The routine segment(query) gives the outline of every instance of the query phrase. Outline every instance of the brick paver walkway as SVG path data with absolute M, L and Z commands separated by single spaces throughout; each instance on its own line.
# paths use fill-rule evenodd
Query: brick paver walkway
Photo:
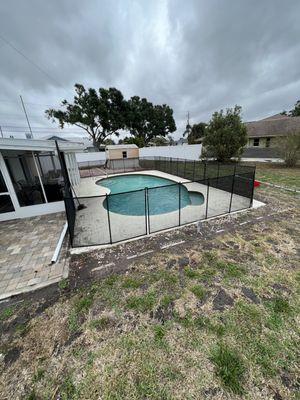
M 30 218 L 1 222 L 0 231 L 0 299 L 6 298 L 16 294 L 36 289 L 58 281 L 68 274 L 68 253 L 67 236 L 63 245 L 60 256 L 57 263 L 51 265 L 51 260 L 54 252 L 61 232 L 66 221 L 64 212 L 54 214 Z

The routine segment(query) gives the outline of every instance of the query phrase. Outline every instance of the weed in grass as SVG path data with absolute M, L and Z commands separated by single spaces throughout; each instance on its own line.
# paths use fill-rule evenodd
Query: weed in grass
M 193 294 L 200 300 L 203 300 L 205 298 L 206 292 L 205 288 L 203 286 L 199 285 L 196 285 L 194 286 L 190 289 Z
M 1 312 L 0 317 L 0 321 L 2 321 L 10 318 L 14 313 L 14 307 L 8 307 L 6 308 Z
M 251 336 L 261 334 L 265 317 L 263 310 L 258 306 L 241 300 L 236 302 L 235 306 L 232 311 L 227 313 L 228 321 L 229 326 L 234 333 L 238 335 L 242 335 L 242 339 L 246 339 L 249 335 Z
M 225 335 L 226 331 L 226 326 L 220 323 L 210 322 L 207 327 L 208 331 L 212 332 L 213 333 L 219 337 L 221 337 Z
M 194 322 L 192 316 L 191 312 L 187 312 L 187 313 L 184 317 L 180 317 L 174 310 L 174 320 L 183 326 L 183 327 L 188 328 L 192 327 Z
M 72 310 L 69 316 L 69 320 L 68 323 L 70 332 L 74 332 L 78 330 L 79 326 L 79 316 L 82 314 L 86 313 L 90 308 L 93 303 L 95 290 L 92 290 L 84 296 L 77 299 L 76 300 L 74 304 L 74 308 Z
M 200 280 L 206 283 L 212 282 L 214 278 L 216 275 L 216 270 L 213 268 L 208 268 L 206 267 L 200 274 L 198 278 Z
M 126 301 L 126 304 L 128 308 L 143 313 L 149 311 L 154 307 L 156 300 L 156 293 L 152 291 L 151 292 L 147 292 L 146 294 L 138 296 L 129 296 Z
M 200 276 L 199 271 L 196 270 L 189 267 L 185 267 L 184 271 L 186 276 L 191 279 L 199 278 Z
M 87 355 L 87 367 L 92 367 L 94 363 L 95 358 L 95 354 L 93 352 L 89 351 Z
M 164 377 L 172 381 L 174 381 L 179 379 L 183 376 L 182 375 L 180 371 L 176 366 L 172 365 L 167 365 L 163 368 L 162 372 Z
M 243 383 L 246 370 L 244 363 L 240 355 L 237 350 L 231 348 L 225 344 L 221 343 L 212 350 L 211 355 L 211 360 L 215 367 L 215 373 L 220 379 L 224 387 L 237 394 L 243 394 Z
M 275 339 L 273 343 L 266 338 L 263 340 L 257 341 L 255 344 L 255 362 L 261 367 L 262 373 L 266 376 L 275 376 L 277 368 L 276 367 L 276 359 L 279 347 Z
M 28 396 L 27 395 L 26 400 L 38 400 L 38 398 L 34 390 L 32 390 Z
M 90 327 L 97 330 L 102 330 L 108 327 L 110 322 L 110 318 L 106 316 L 104 316 L 100 318 L 92 321 L 90 323 Z
M 280 297 L 276 297 L 269 302 L 269 305 L 274 312 L 275 313 L 286 314 L 290 314 L 291 310 L 291 307 L 288 300 L 284 298 Z
M 74 311 L 76 310 L 72 310 L 69 316 L 68 321 L 68 325 L 69 331 L 73 333 L 77 331 L 79 328 L 78 318 L 78 314 Z
M 68 288 L 69 286 L 69 280 L 67 279 L 61 279 L 63 280 L 59 281 L 58 286 L 60 290 L 64 290 Z
M 176 298 L 176 296 L 168 294 L 167 294 L 163 296 L 160 301 L 160 305 L 165 308 L 167 308 Z
M 110 287 L 114 286 L 114 284 L 118 281 L 119 277 L 118 275 L 111 275 L 109 276 L 105 279 L 103 283 L 105 287 L 106 286 L 110 286 Z
M 268 328 L 272 330 L 277 330 L 281 328 L 283 324 L 283 319 L 281 315 L 274 312 L 272 312 L 270 316 L 266 319 L 266 323 L 265 323 Z
M 45 369 L 41 368 L 38 368 L 35 373 L 33 377 L 33 382 L 39 382 L 45 375 L 45 371 L 46 373 Z
M 156 325 L 153 327 L 154 335 L 154 339 L 156 342 L 160 342 L 164 339 L 166 332 L 166 328 L 164 326 L 160 325 Z
M 133 277 L 125 277 L 122 284 L 122 287 L 126 289 L 138 289 L 142 284 L 141 280 Z
M 202 329 L 206 328 L 208 326 L 209 322 L 209 318 L 205 316 L 199 315 L 201 316 L 196 317 L 194 321 L 194 324 L 197 328 Z
M 218 257 L 216 253 L 217 252 L 211 251 L 204 251 L 202 255 L 202 259 L 203 261 L 208 263 L 209 264 L 213 264 L 217 261 Z
M 93 295 L 91 294 L 87 294 L 87 295 L 79 299 L 75 302 L 75 309 L 76 313 L 79 313 L 88 311 L 91 306 L 93 302 Z
M 227 263 L 222 261 L 218 261 L 216 265 L 218 266 L 216 267 L 224 273 L 224 278 L 233 279 L 242 277 L 245 272 L 246 272 L 244 268 L 237 264 L 231 263 Z
M 178 281 L 178 276 L 176 275 L 172 272 L 164 270 L 162 270 L 159 275 L 160 275 L 160 279 L 159 279 L 165 287 L 172 288 L 176 285 L 178 284 L 179 280 Z
M 27 334 L 29 330 L 29 325 L 24 323 L 25 324 L 18 324 L 15 329 L 15 333 L 19 335 L 19 336 L 23 336 Z
M 59 395 L 59 398 L 62 400 L 71 400 L 76 398 L 78 392 L 76 387 L 71 376 L 67 376 L 63 382 L 61 384 L 58 391 Z
M 135 383 L 135 388 L 137 393 L 138 399 L 164 400 L 168 400 L 172 398 L 171 397 L 166 387 L 165 386 L 161 387 L 159 384 L 160 379 L 159 378 L 157 365 L 155 363 L 147 362 L 145 361 L 142 365 L 141 369 L 136 378 Z

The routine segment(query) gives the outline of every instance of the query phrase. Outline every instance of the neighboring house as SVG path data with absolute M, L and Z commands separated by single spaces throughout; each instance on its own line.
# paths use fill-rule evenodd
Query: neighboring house
M 55 212 L 64 211 L 63 195 L 62 191 L 64 183 L 60 163 L 57 154 L 55 141 L 45 140 L 0 138 L 0 221 L 36 216 Z M 80 181 L 80 177 L 75 155 L 75 153 L 85 150 L 82 144 L 60 140 L 59 144 L 59 148 L 65 161 L 70 181 L 73 186 L 78 185 Z
M 246 158 L 252 157 L 253 158 L 278 158 L 278 153 L 276 149 L 276 139 L 286 136 L 294 132 L 300 132 L 300 117 L 292 117 L 280 114 L 275 115 L 261 120 L 244 123 L 247 127 L 248 143 L 242 156 Z
M 133 144 L 123 144 L 119 145 L 108 145 L 105 147 L 106 161 L 108 168 L 112 165 L 116 168 L 121 168 L 125 165 L 127 167 L 131 167 L 138 166 L 139 154 L 139 149 L 137 145 Z

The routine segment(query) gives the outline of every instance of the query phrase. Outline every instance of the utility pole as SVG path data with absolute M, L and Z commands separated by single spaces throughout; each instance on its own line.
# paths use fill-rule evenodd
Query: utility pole
M 28 117 L 25 107 L 21 94 L 20 97 L 22 105 L 24 112 L 27 122 L 29 129 L 31 138 L 30 136 L 30 138 L 33 139 L 33 135 L 32 131 Z

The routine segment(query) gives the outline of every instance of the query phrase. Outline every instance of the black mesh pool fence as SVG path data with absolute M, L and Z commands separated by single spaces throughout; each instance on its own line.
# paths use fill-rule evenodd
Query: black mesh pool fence
M 244 166 L 239 164 L 229 163 L 204 162 L 199 160 L 187 160 L 164 157 L 146 157 L 139 160 L 139 170 L 157 170 L 177 177 L 181 180 L 164 186 L 151 187 L 138 190 L 99 196 L 81 197 L 77 199 L 69 186 L 65 186 L 64 199 L 71 243 L 75 247 L 107 244 L 111 244 L 194 222 L 252 207 L 255 175 L 255 167 Z M 110 165 L 117 170 L 117 163 Z M 85 207 L 78 208 L 78 202 Z

